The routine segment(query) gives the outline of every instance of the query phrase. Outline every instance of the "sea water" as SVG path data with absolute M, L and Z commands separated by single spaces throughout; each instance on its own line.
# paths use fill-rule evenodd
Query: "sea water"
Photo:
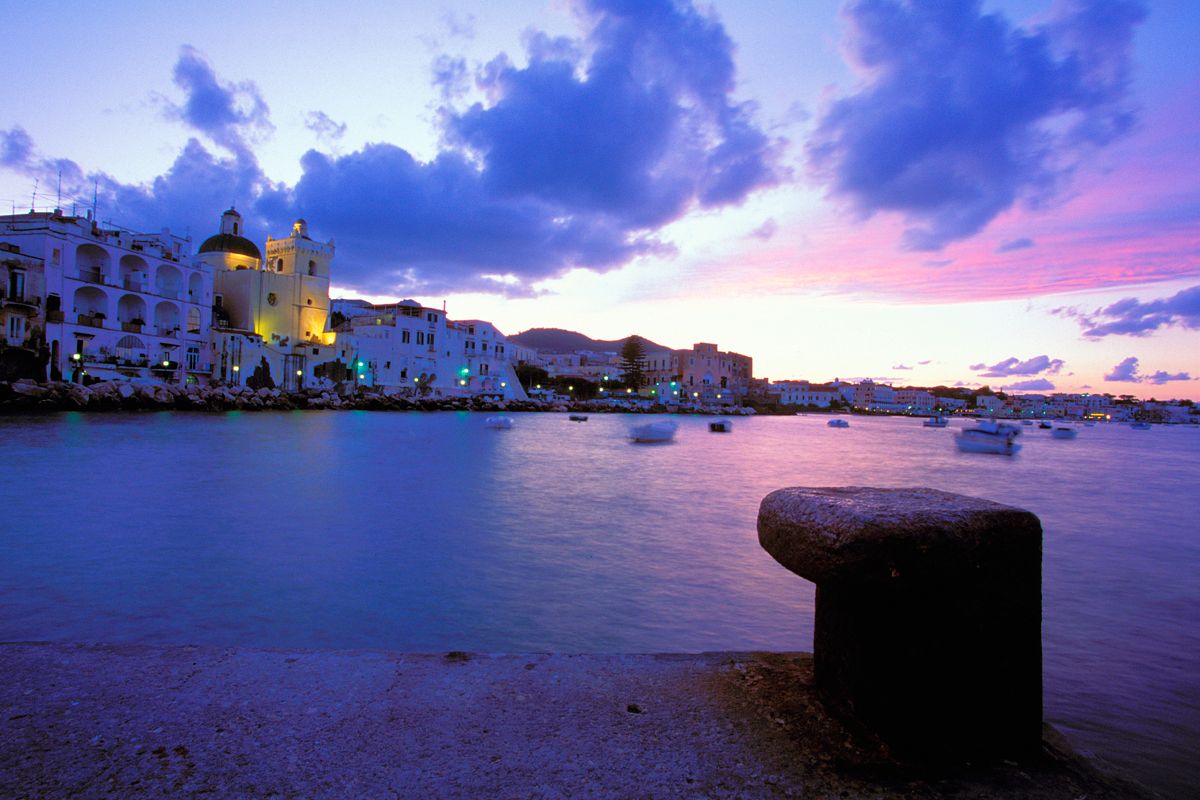
M 1032 510 L 1044 522 L 1044 648 L 1046 716 L 1081 750 L 1171 796 L 1186 797 L 1200 782 L 1200 464 L 1200 429 L 1181 427 L 1136 431 L 1117 424 L 1083 428 L 1075 440 L 1054 440 L 1047 431 L 1025 426 L 1016 457 L 958 453 L 950 430 L 923 428 L 918 419 L 853 417 L 849 429 L 828 428 L 823 415 L 735 419 L 732 433 L 709 433 L 705 417 L 681 417 L 674 444 L 631 445 L 627 429 L 651 418 L 607 414 L 572 423 L 565 414 L 517 414 L 511 430 L 488 429 L 485 414 L 355 412 L 185 413 L 68 414 L 0 419 L 0 640 L 448 651 L 674 652 L 720 650 L 812 650 L 813 586 L 776 564 L 758 545 L 754 520 L 762 496 L 784 486 L 923 486 L 984 497 Z

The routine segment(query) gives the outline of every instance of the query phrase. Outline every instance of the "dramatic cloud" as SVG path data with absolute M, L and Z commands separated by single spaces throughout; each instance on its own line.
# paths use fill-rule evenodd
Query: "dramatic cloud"
M 1066 3 L 1059 15 L 1038 28 L 1014 28 L 1000 13 L 983 13 L 980 0 L 856 0 L 844 12 L 849 25 L 848 56 L 865 80 L 858 92 L 836 100 L 822 113 L 807 150 L 813 173 L 865 219 L 879 212 L 899 212 L 909 225 L 902 238 L 906 249 L 936 251 L 948 243 L 971 236 L 1020 199 L 1034 206 L 1051 198 L 1091 149 L 1105 145 L 1130 129 L 1134 118 L 1127 102 L 1132 31 L 1146 13 L 1134 0 L 1078 0 Z
M 348 126 L 344 123 L 338 123 L 321 111 L 314 111 L 307 114 L 305 120 L 305 126 L 315 134 L 318 140 L 325 144 L 332 144 L 344 137 Z
M 519 68 L 502 54 L 472 72 L 464 60 L 447 55 L 434 58 L 434 80 L 447 104 L 437 111 L 443 150 L 429 161 L 419 161 L 402 147 L 380 142 L 346 154 L 305 153 L 296 185 L 273 183 L 262 171 L 250 145 L 272 129 L 267 105 L 254 83 L 224 81 L 197 50 L 184 48 L 173 73 L 182 97 L 164 101 L 167 115 L 184 123 L 229 154 L 215 153 L 198 139 L 190 140 L 167 173 L 144 185 L 127 185 L 100 173 L 87 175 L 72 161 L 55 162 L 39 155 L 23 129 L 0 132 L 0 166 L 49 177 L 63 164 L 81 190 L 98 180 L 104 215 L 128 227 L 156 230 L 166 225 L 199 233 L 214 229 L 219 211 L 236 201 L 254 238 L 284 231 L 297 216 L 308 219 L 316 236 L 337 236 L 337 283 L 369 293 L 480 291 L 530 295 L 533 283 L 578 268 L 612 270 L 643 254 L 670 255 L 675 248 L 654 238 L 659 229 L 690 211 L 732 205 L 788 177 L 781 162 L 783 142 L 768 135 L 755 123 L 753 106 L 735 101 L 734 45 L 718 20 L 688 4 L 664 0 L 633 4 L 611 0 L 590 0 L 577 6 L 587 29 L 582 38 L 553 38 L 535 31 L 526 35 L 527 65 Z M 341 137 L 345 126 L 313 111 L 306 125 L 327 142 Z M 471 20 L 445 20 L 454 36 L 470 36 Z M 460 108 L 453 104 L 473 90 L 485 99 Z
M 1041 355 L 1022 361 L 1013 356 L 990 366 L 983 363 L 975 364 L 970 366 L 971 370 L 980 373 L 981 377 L 1004 377 L 1042 374 L 1058 374 L 1065 363 L 1060 359 L 1051 359 L 1045 355 Z
M 1003 391 L 1052 391 L 1056 388 L 1054 384 L 1048 380 L 1044 379 L 1034 379 L 1012 383 L 1001 387 Z
M 1135 357 L 1130 357 L 1125 359 L 1113 367 L 1112 371 L 1104 376 L 1105 381 L 1122 382 L 1138 382 L 1142 379 L 1138 374 L 1138 366 L 1139 360 Z
M 1035 243 L 1032 239 L 1025 237 L 1008 241 L 1003 243 L 997 247 L 995 252 L 998 254 L 1034 247 Z
M 1126 298 L 1090 313 L 1082 312 L 1076 308 L 1064 307 L 1053 309 L 1052 314 L 1077 318 L 1083 330 L 1083 335 L 1090 338 L 1099 338 L 1110 335 L 1146 336 L 1161 327 L 1176 325 L 1186 329 L 1200 329 L 1200 284 L 1180 291 L 1170 297 L 1143 303 L 1135 298 Z
M 1106 381 L 1119 382 L 1146 383 L 1160 385 L 1175 381 L 1188 381 L 1193 380 L 1188 372 L 1172 373 L 1160 370 L 1148 375 L 1142 375 L 1139 371 L 1139 359 L 1135 357 L 1128 357 L 1113 367 L 1111 372 L 1103 377 Z
M 203 56 L 193 48 L 185 46 L 174 68 L 174 82 L 184 92 L 185 98 L 182 104 L 167 102 L 167 115 L 176 118 L 209 137 L 218 144 L 235 153 L 248 152 L 248 143 L 254 136 L 274 131 L 269 116 L 269 108 L 253 82 L 231 83 L 221 81 Z

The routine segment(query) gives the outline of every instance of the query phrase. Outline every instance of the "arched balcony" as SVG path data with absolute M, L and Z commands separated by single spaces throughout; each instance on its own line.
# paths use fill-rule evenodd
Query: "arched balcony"
M 180 324 L 180 310 L 176 304 L 162 300 L 155 306 L 154 321 L 158 335 L 163 336 L 176 337 Z
M 126 294 L 120 297 L 117 307 L 118 320 L 123 331 L 134 333 L 140 333 L 147 317 L 147 307 L 145 302 L 141 297 L 131 294 Z
M 135 255 L 127 254 L 122 257 L 119 264 L 121 283 L 124 289 L 134 291 L 145 292 L 148 286 L 149 268 L 145 260 Z
M 144 341 L 137 336 L 127 335 L 120 338 L 117 342 L 115 350 L 116 357 L 121 361 L 132 366 L 144 366 L 148 364 L 148 352 Z
M 73 296 L 73 313 L 77 315 L 75 320 L 78 324 L 96 327 L 103 327 L 109 308 L 108 298 L 104 291 L 94 286 L 85 286 L 76 290 Z
M 203 292 L 203 280 L 200 272 L 193 272 L 188 279 L 188 301 L 195 303 L 204 303 L 206 299 L 202 296 Z
M 155 293 L 166 297 L 179 298 L 183 285 L 183 277 L 179 269 L 170 265 L 162 265 L 157 268 L 155 275 Z
M 93 283 L 103 283 L 111 277 L 111 258 L 106 249 L 94 244 L 83 244 L 77 247 L 76 256 L 77 278 Z
M 201 313 L 199 309 L 195 307 L 191 307 L 187 309 L 187 324 L 186 329 L 189 334 L 197 334 L 201 333 Z

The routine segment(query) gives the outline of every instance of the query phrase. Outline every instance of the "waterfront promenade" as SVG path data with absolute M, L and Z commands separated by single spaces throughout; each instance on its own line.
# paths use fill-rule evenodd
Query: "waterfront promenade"
M 1050 730 L 1041 755 L 1028 761 L 967 770 L 924 771 L 904 768 L 887 758 L 878 742 L 827 717 L 813 691 L 811 657 L 801 654 L 731 653 L 652 655 L 548 655 L 401 654 L 376 651 L 261 650 L 242 648 L 0 644 L 0 797 L 80 797 L 647 798 L 940 798 L 1125 799 L 1145 796 L 1136 787 L 1103 778 L 1081 759 L 1067 754 Z

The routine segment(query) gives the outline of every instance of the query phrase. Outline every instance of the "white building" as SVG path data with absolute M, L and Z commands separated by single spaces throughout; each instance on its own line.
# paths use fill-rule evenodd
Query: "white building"
M 144 233 L 100 225 L 88 217 L 67 216 L 58 210 L 0 217 L 0 241 L 43 263 L 45 339 L 49 352 L 48 376 L 83 382 L 153 378 L 168 382 L 191 383 L 206 381 L 212 368 L 208 333 L 211 316 L 213 275 L 209 266 L 190 262 L 191 241 L 168 232 Z

